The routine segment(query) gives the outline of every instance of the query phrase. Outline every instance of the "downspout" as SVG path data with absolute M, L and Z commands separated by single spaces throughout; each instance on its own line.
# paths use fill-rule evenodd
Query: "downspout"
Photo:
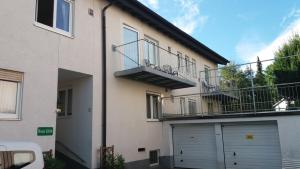
M 107 137 L 107 132 L 106 134 L 107 128 L 107 82 L 106 84 L 107 77 L 106 50 L 106 10 L 116 1 L 112 2 L 111 2 L 104 7 L 101 12 L 102 22 L 102 147 L 106 147 L 107 141 L 106 143 Z M 102 167 L 106 168 L 105 167 L 105 153 L 100 155 L 104 155 L 104 157 L 102 157 L 103 162 Z

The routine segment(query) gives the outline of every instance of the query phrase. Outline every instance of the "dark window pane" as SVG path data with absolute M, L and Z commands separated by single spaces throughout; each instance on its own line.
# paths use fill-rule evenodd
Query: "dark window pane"
M 54 0 L 37 0 L 37 22 L 53 27 L 53 18 L 54 4 Z
M 158 113 L 159 108 L 158 104 L 159 106 L 158 96 L 152 96 L 153 98 L 153 119 L 158 119 Z
M 154 151 L 150 151 L 149 156 L 151 157 L 149 158 L 150 164 L 157 164 L 158 162 L 158 151 L 156 150 Z
M 68 91 L 68 98 L 67 111 L 67 115 L 72 115 L 72 103 L 73 91 L 74 90 L 70 89 Z
M 151 117 L 151 104 L 150 95 L 148 94 L 147 93 L 146 98 L 147 112 L 147 118 L 150 119 Z

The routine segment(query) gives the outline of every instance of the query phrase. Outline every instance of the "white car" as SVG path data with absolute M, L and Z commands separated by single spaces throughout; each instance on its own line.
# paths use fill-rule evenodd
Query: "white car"
M 42 151 L 39 145 L 29 142 L 14 142 L 0 141 L 0 169 L 43 169 L 44 167 L 44 163 Z

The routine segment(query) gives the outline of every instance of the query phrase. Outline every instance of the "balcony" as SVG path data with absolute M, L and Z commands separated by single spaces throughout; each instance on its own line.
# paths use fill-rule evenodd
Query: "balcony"
M 197 85 L 194 81 L 198 78 L 195 75 L 196 63 L 184 58 L 179 54 L 175 54 L 159 46 L 158 47 L 158 42 L 150 39 L 140 39 L 142 40 L 131 41 L 127 43 L 113 47 L 114 54 L 118 56 L 114 56 L 119 59 L 121 67 L 114 73 L 115 77 L 129 79 L 171 89 L 178 89 L 182 88 L 193 87 Z
M 256 63 L 257 62 L 240 65 L 230 65 L 215 69 L 206 69 L 200 72 L 200 81 L 201 85 L 199 93 L 166 97 L 162 98 L 162 120 L 168 120 L 186 118 L 190 119 L 201 118 L 217 118 L 234 117 L 265 116 L 278 115 L 299 114 L 300 110 L 300 77 L 299 70 L 295 71 L 283 72 L 266 73 L 266 67 L 271 64 L 275 60 L 269 60 Z M 258 71 L 257 65 L 261 64 L 262 71 Z M 277 80 L 271 82 L 267 80 L 277 77 Z

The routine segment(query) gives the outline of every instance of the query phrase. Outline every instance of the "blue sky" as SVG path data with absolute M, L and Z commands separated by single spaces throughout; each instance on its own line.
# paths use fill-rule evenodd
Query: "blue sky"
M 138 0 L 195 38 L 228 59 L 238 63 L 256 60 L 258 54 L 262 60 L 274 57 L 274 53 L 293 33 L 300 32 L 300 0 L 214 0 Z

